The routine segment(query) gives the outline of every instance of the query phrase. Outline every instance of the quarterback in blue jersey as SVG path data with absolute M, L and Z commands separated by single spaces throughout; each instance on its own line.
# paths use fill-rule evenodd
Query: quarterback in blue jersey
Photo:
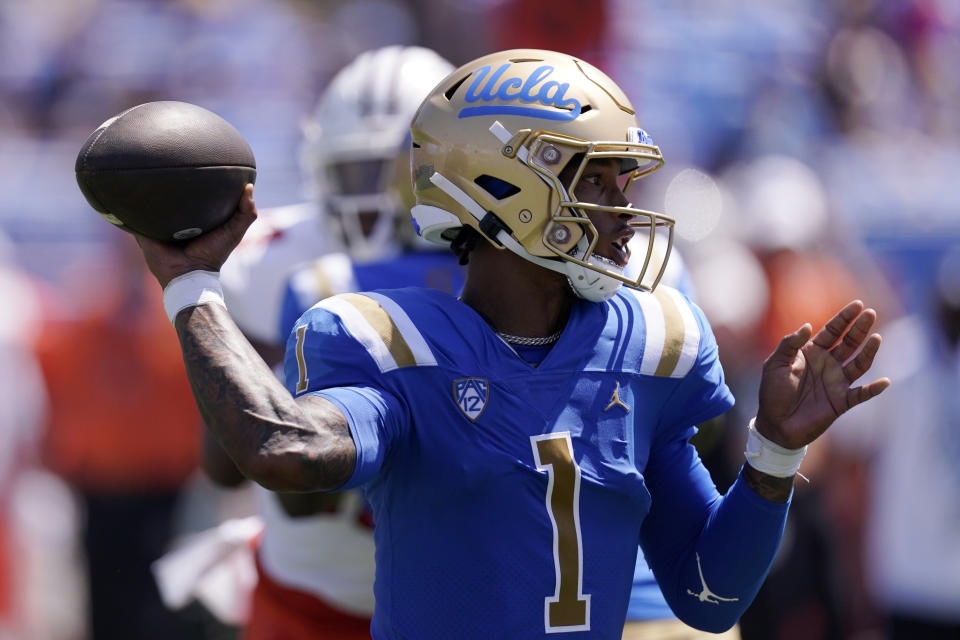
M 284 390 L 242 336 L 217 298 L 216 270 L 257 214 L 249 185 L 234 217 L 215 231 L 178 248 L 138 237 L 181 341 L 185 364 L 207 425 L 246 474 L 270 489 L 289 491 L 331 491 L 362 486 L 375 513 L 376 570 L 373 638 L 536 638 L 560 632 L 572 638 L 620 638 L 639 541 L 672 610 L 687 624 L 713 632 L 731 627 L 754 597 L 777 550 L 797 468 L 806 446 L 824 432 L 838 415 L 882 392 L 889 380 L 851 387 L 871 365 L 880 343 L 874 311 L 852 301 L 815 334 L 808 323 L 787 336 L 763 365 L 758 414 L 749 426 L 746 459 L 739 478 L 721 497 L 688 441 L 696 425 L 732 406 L 709 325 L 698 308 L 672 288 L 658 286 L 674 220 L 630 205 L 631 184 L 664 162 L 624 94 L 603 72 L 582 60 L 546 50 L 513 50 L 484 56 L 453 71 L 428 96 L 412 121 L 411 171 L 417 203 L 412 212 L 423 238 L 449 244 L 468 268 L 461 297 L 414 287 L 335 296 L 316 305 L 297 322 L 287 345 Z M 625 276 L 632 237 L 647 238 L 643 270 Z

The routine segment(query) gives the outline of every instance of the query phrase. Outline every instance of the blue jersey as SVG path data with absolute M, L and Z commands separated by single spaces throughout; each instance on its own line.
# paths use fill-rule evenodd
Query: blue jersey
M 721 499 L 688 440 L 696 424 L 726 411 L 733 403 L 719 364 L 715 340 L 701 311 L 678 292 L 663 286 L 654 294 L 623 291 L 606 303 L 576 302 L 560 339 L 537 368 L 525 363 L 471 307 L 442 292 L 414 288 L 341 295 L 320 302 L 299 319 L 288 343 L 284 374 L 293 394 L 317 393 L 336 404 L 347 419 L 358 451 L 355 472 L 343 488 L 362 486 L 374 511 L 376 550 L 374 638 L 534 638 L 561 631 L 573 638 L 620 638 L 625 617 L 639 539 L 670 604 L 684 620 L 709 630 L 730 627 L 757 592 L 778 544 L 787 507 L 763 500 L 739 481 Z

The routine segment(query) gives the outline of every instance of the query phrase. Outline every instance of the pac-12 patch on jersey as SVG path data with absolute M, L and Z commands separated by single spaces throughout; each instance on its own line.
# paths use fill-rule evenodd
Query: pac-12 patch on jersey
M 489 395 L 489 385 L 487 380 L 482 378 L 462 378 L 454 381 L 453 386 L 454 398 L 461 412 L 472 421 L 476 421 L 486 406 Z

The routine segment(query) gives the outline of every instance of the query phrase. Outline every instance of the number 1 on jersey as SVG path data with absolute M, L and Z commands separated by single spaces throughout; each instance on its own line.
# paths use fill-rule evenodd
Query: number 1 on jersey
M 581 471 L 574 461 L 570 432 L 561 432 L 530 437 L 537 470 L 548 472 L 548 482 L 546 494 L 546 506 L 553 529 L 553 551 L 556 580 L 555 594 L 545 598 L 545 633 L 555 633 L 590 630 L 590 595 L 582 594 L 582 547 L 579 516 L 579 506 Z
M 296 329 L 297 338 L 296 345 L 296 358 L 298 366 L 298 381 L 296 387 L 296 393 L 301 393 L 308 388 L 309 379 L 307 377 L 307 371 L 304 353 L 304 343 L 307 327 L 307 325 L 302 325 Z

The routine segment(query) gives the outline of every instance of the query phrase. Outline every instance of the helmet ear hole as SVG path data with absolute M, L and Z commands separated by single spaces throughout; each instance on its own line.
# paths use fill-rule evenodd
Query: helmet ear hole
M 521 189 L 515 185 L 496 177 L 484 174 L 475 178 L 474 182 L 497 200 L 501 200 L 520 193 Z
M 453 84 L 448 90 L 444 92 L 444 97 L 449 101 L 459 88 L 470 76 L 469 73 L 462 78 L 458 81 Z

